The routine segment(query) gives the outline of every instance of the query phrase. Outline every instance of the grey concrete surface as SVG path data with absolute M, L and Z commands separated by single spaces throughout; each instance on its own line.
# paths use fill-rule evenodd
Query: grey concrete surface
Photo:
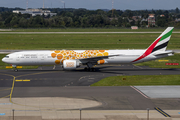
M 180 86 L 134 86 L 146 95 L 151 98 L 180 98 Z
M 103 104 L 100 102 L 96 101 L 92 99 L 83 99 L 77 98 L 59 97 L 23 97 L 15 98 L 15 97 L 10 100 L 12 101 L 10 104 L 9 99 L 10 98 L 6 98 L 0 99 L 0 107 L 1 109 L 6 108 L 4 109 L 10 110 L 14 109 L 17 111 L 44 111 L 53 110 L 58 111 L 75 110 L 83 109 L 100 106 Z M 1 111 L 3 111 L 2 109 Z M 3 103 L 5 104 L 2 104 Z
M 12 31 L 14 29 L 0 29 L 0 31 Z
M 81 119 L 84 120 L 147 120 L 147 111 L 145 110 L 138 111 L 130 110 L 126 111 L 122 110 L 111 111 L 95 110 L 96 111 L 88 110 L 82 110 L 82 112 Z M 18 112 L 20 111 L 15 111 L 15 120 L 80 120 L 80 114 L 79 110 L 74 110 L 76 111 L 43 111 L 39 112 L 37 111 L 38 114 L 35 114 L 35 112 L 31 111 L 27 112 L 27 111 L 22 112 L 24 111 Z M 178 116 L 176 117 L 167 118 L 162 115 L 158 112 L 154 110 L 150 110 L 149 115 L 149 120 L 177 120 L 179 119 Z M 3 120 L 11 120 L 13 119 L 12 116 L 0 116 L 0 119 Z M 170 111 L 168 112 L 172 112 L 177 115 L 178 111 Z M 33 115 L 34 114 L 34 117 Z
M 161 32 L 0 32 L 0 34 L 146 34 L 159 33 L 163 33 Z M 180 33 L 180 32 L 172 32 L 175 33 Z

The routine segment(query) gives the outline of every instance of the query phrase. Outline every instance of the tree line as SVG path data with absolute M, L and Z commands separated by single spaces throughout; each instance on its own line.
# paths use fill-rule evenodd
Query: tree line
M 123 11 L 121 10 L 98 10 L 76 9 L 67 9 L 55 8 L 47 9 L 52 12 L 57 13 L 57 16 L 51 16 L 53 17 L 41 15 L 43 16 L 34 16 L 34 17 L 29 14 L 20 14 L 12 13 L 12 10 L 24 10 L 20 8 L 10 9 L 12 8 L 2 8 L 1 6 L 0 11 L 0 28 L 102 28 L 123 27 L 128 27 L 133 26 L 144 27 L 148 25 L 147 19 L 150 13 L 151 14 L 155 14 L 156 24 L 156 26 L 151 26 L 154 27 L 162 27 L 171 26 L 180 27 L 180 22 L 176 21 L 179 17 L 180 19 L 180 13 L 178 8 L 177 8 L 173 10 L 138 10 L 134 11 L 128 10 Z M 142 16 L 136 20 L 134 20 L 133 16 Z

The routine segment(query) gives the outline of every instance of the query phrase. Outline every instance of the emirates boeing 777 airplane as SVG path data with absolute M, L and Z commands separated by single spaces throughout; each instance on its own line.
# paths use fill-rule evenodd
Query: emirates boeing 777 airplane
M 21 65 L 60 65 L 62 66 L 64 70 L 71 70 L 81 66 L 82 65 L 87 65 L 86 69 L 90 71 L 94 71 L 96 70 L 92 67 L 95 65 L 100 64 L 131 64 L 144 62 L 157 59 L 162 58 L 169 56 L 171 56 L 175 53 L 172 51 L 166 51 L 166 48 L 170 39 L 173 29 L 173 27 L 168 27 L 148 48 L 143 50 L 57 50 L 51 51 L 53 50 L 33 51 L 25 51 L 17 52 L 9 54 L 1 60 L 4 62 L 10 64 L 14 67 Z M 15 71 L 19 71 L 16 68 Z

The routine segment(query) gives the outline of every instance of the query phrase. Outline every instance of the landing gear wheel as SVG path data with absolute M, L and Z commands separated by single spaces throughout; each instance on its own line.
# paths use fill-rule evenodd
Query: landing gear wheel
M 92 68 L 92 71 L 95 72 L 97 70 L 94 68 Z
M 91 68 L 85 67 L 84 70 L 86 71 L 95 72 L 97 70 L 95 68 Z
M 93 72 L 97 71 L 94 69 L 96 68 L 89 68 L 88 71 Z
M 88 68 L 86 67 L 83 69 L 86 71 L 88 71 Z
M 96 71 L 95 68 L 90 68 L 91 71 L 94 72 Z

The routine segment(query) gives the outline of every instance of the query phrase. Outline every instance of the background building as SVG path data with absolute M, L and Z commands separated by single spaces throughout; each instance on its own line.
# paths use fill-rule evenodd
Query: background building
M 42 16 L 44 14 L 46 16 L 51 15 L 49 16 L 54 16 L 58 14 L 56 13 L 50 13 L 52 12 L 48 10 L 36 9 L 27 9 L 25 10 L 13 10 L 13 13 L 17 13 L 20 14 L 18 13 L 25 14 L 31 14 L 33 16 L 37 16 L 38 15 Z
M 148 21 L 148 27 L 153 26 L 155 26 L 155 16 L 154 15 L 156 14 L 149 14 Z

